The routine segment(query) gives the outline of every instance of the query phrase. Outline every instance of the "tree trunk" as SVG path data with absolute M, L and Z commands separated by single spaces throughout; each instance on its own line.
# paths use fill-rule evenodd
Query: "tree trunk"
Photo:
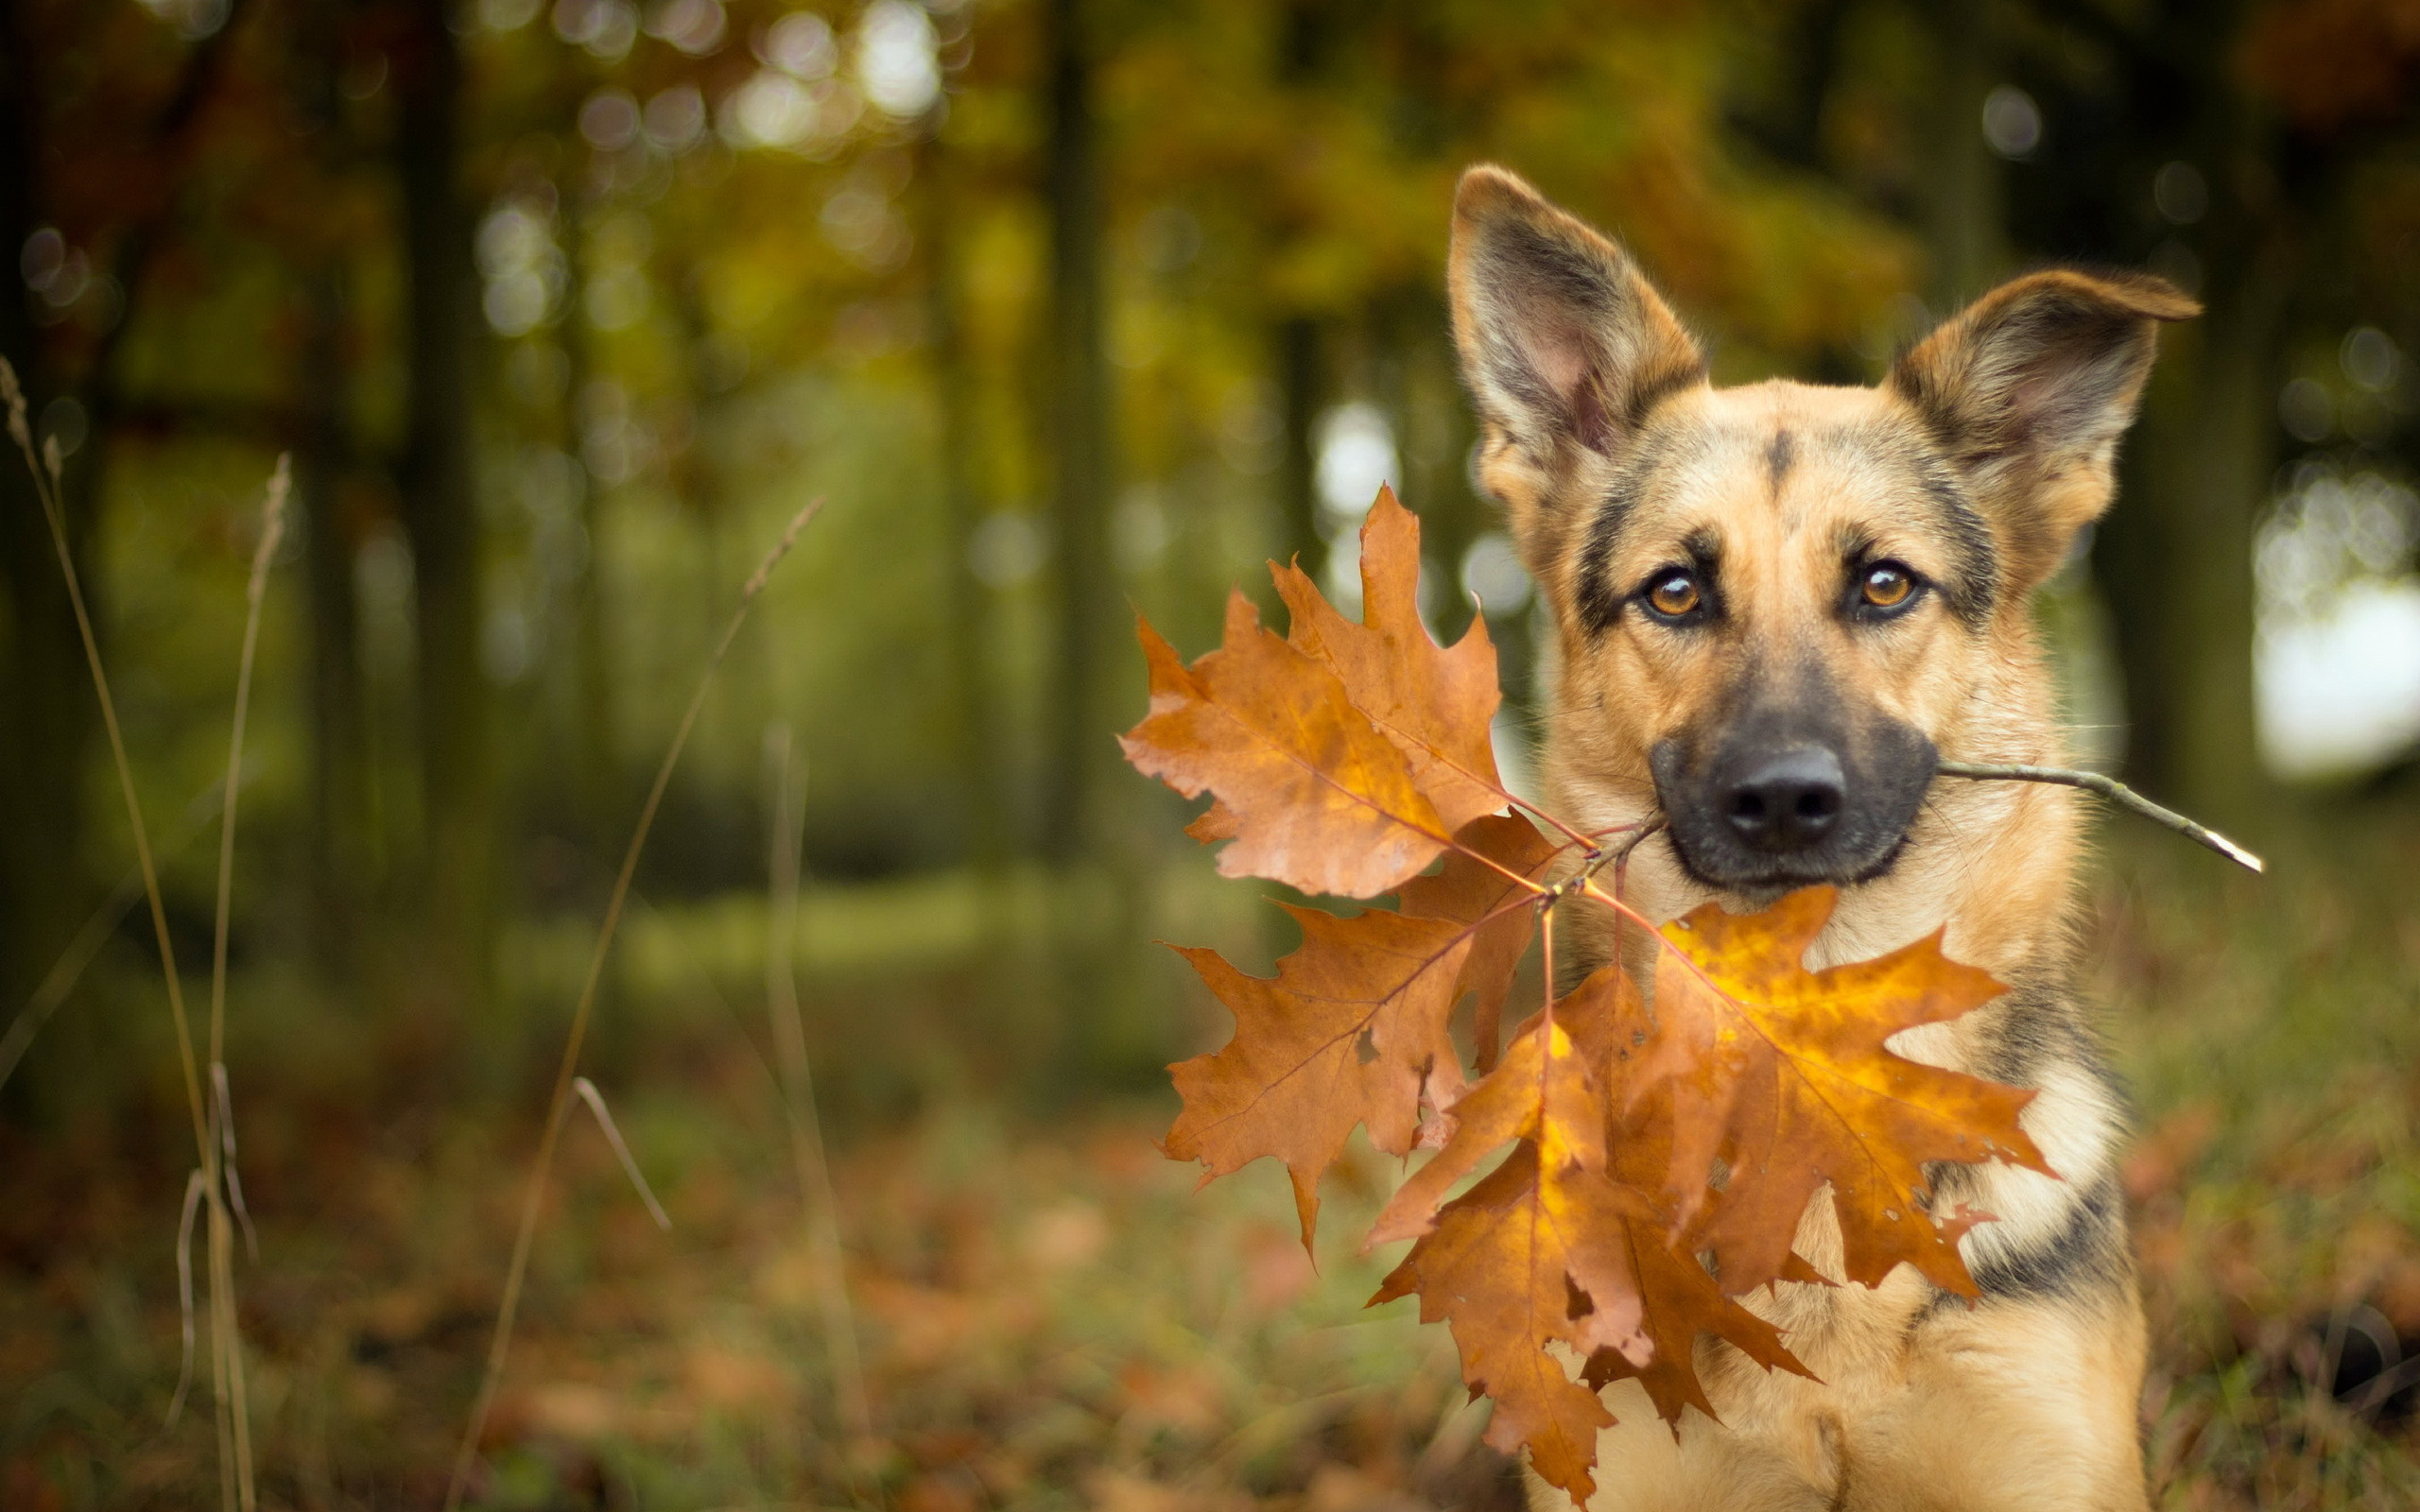
M 1086 0 L 1051 0 L 1046 10 L 1046 190 L 1050 242 L 1050 435 L 1053 462 L 1053 532 L 1059 593 L 1053 737 L 1048 747 L 1044 840 L 1046 852 L 1063 862 L 1091 850 L 1099 837 L 1098 795 L 1115 721 L 1102 685 L 1106 645 L 1115 621 L 1116 590 L 1106 543 L 1111 441 L 1099 253 L 1102 216 Z
M 342 480 L 350 448 L 344 400 L 347 387 L 343 358 L 345 277 L 334 256 L 306 275 L 303 355 L 301 373 L 303 433 L 297 452 L 296 497 L 302 522 L 310 625 L 308 674 L 312 744 L 311 936 L 315 964 L 330 986 L 347 983 L 358 963 L 359 931 L 371 878 L 370 801 L 354 570 L 357 540 L 342 505 Z
M 400 103 L 396 149 L 409 283 L 407 431 L 402 482 L 402 523 L 413 552 L 417 642 L 417 711 L 426 844 L 423 874 L 423 923 L 430 933 L 432 988 L 463 1012 L 477 1012 L 489 996 L 495 890 L 493 873 L 487 694 L 479 656 L 482 606 L 479 530 L 471 475 L 469 368 L 474 306 L 468 216 L 456 182 L 461 61 L 442 0 L 411 0 L 407 37 L 397 64 Z
M 1994 81 L 1994 52 L 1984 0 L 1946 0 L 1930 14 L 1940 65 L 1935 84 L 1931 174 L 1925 208 L 1931 266 L 1930 294 L 1935 316 L 1945 317 L 1981 293 L 2007 269 L 2008 258 L 2001 162 L 1983 133 L 1983 108 Z
M 1323 569 L 1326 546 L 1319 528 L 1316 430 L 1322 393 L 1320 331 L 1316 320 L 1305 315 L 1291 315 L 1277 320 L 1272 333 L 1271 354 L 1278 396 L 1280 439 L 1276 480 L 1281 529 L 1280 553 L 1317 578 Z
M 989 869 L 1007 860 L 1009 842 L 996 755 L 999 738 L 985 652 L 989 590 L 973 570 L 973 543 L 984 514 L 978 480 L 976 399 L 956 290 L 958 245 L 955 190 L 947 156 L 936 134 L 925 137 L 919 153 L 924 199 L 923 235 L 935 411 L 947 526 L 945 561 L 939 588 L 945 607 L 951 672 L 952 738 L 958 753 L 967 848 L 977 864 Z
M 80 778 L 95 723 L 94 699 L 54 548 L 27 471 L 11 443 L 0 462 L 0 1011 L 12 1013 L 22 1005 L 72 936 L 90 899 L 81 849 L 84 831 Z M 35 166 L 42 125 L 35 69 L 26 50 L 18 4 L 0 0 L 0 244 L 10 255 L 8 294 L 0 300 L 0 352 L 16 369 L 35 421 L 56 387 L 41 362 L 24 290 L 14 277 L 13 256 L 39 223 Z M 81 515 L 69 522 L 81 536 Z
M 594 369 L 585 305 L 588 209 L 582 190 L 567 187 L 560 198 L 564 231 L 563 250 L 567 271 L 566 311 L 560 331 L 565 360 L 562 445 L 574 464 L 569 473 L 578 491 L 575 509 L 584 549 L 572 591 L 570 631 L 574 648 L 573 738 L 578 822 L 586 840 L 614 834 L 619 816 L 613 812 L 618 787 L 611 644 L 605 617 L 603 522 L 599 495 L 586 463 L 587 395 Z
M 343 482 L 354 448 L 350 429 L 345 353 L 348 269 L 342 249 L 326 243 L 312 250 L 302 282 L 302 352 L 296 378 L 302 426 L 295 464 L 295 500 L 302 523 L 309 624 L 306 702 L 311 723 L 310 942 L 314 965 L 329 987 L 348 985 L 358 967 L 373 865 L 365 698 L 361 670 L 354 566 L 359 539 L 342 503 Z M 337 89 L 343 19 L 341 0 L 319 0 L 297 12 L 290 66 L 297 114 L 312 130 L 319 173 L 331 180 L 345 171 L 349 152 Z
M 2156 57 L 2199 83 L 2178 156 L 2204 166 L 2213 194 L 2201 236 L 2205 316 L 2169 334 L 2125 466 L 2127 488 L 2095 540 L 2094 569 L 2111 610 L 2127 708 L 2126 772 L 2130 782 L 2205 821 L 2252 838 L 2261 832 L 2268 783 L 2258 761 L 2253 684 L 2253 527 L 2274 465 L 2276 422 L 2273 407 L 2290 287 L 2291 228 L 2306 211 L 2280 197 L 2273 140 L 2227 66 L 2240 27 L 2241 7 L 2212 11 L 2180 4 L 2164 8 Z

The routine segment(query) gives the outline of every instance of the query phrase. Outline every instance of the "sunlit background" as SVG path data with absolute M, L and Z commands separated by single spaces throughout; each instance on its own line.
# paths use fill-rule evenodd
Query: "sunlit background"
M 1280 1177 L 1256 1169 L 1202 1193 L 1157 1156 L 1169 1059 L 1219 1043 L 1227 1021 L 1155 939 L 1215 945 L 1259 970 L 1293 939 L 1255 885 L 1218 882 L 1170 797 L 1120 766 L 1112 735 L 1142 712 L 1136 610 L 1191 655 L 1213 641 L 1229 584 L 1278 613 L 1261 562 L 1295 556 L 1350 610 L 1359 518 L 1385 483 L 1423 518 L 1422 607 L 1442 638 L 1484 615 L 1506 678 L 1496 742 L 1511 781 L 1530 782 L 1545 618 L 1493 506 L 1474 493 L 1441 271 L 1453 180 L 1496 160 L 1624 239 L 1709 346 L 1718 381 L 1874 382 L 1899 348 L 2004 275 L 2054 260 L 2158 270 L 2209 307 L 2168 332 L 2113 512 L 2040 596 L 2074 755 L 2273 852 L 2270 879 L 2238 882 L 2166 836 L 2107 826 L 2085 909 L 2088 972 L 2146 1130 L 2128 1174 L 2155 1336 L 2145 1443 L 2163 1506 L 2411 1505 L 2420 1332 L 2420 30 L 2396 0 L 1714 0 L 1604 5 L 1445 0 L 0 0 L 0 236 L 16 259 L 0 339 L 51 449 L 197 1025 L 207 1019 L 230 720 L 267 479 L 292 455 L 289 527 L 270 565 L 233 854 L 224 1065 L 252 1225 L 233 1258 L 263 1505 L 438 1505 L 472 1406 L 555 1066 L 624 845 L 743 581 L 802 505 L 824 503 L 722 662 L 643 857 L 581 1062 L 673 1225 L 659 1231 L 586 1110 L 565 1128 L 511 1359 L 471 1469 L 474 1503 L 1337 1512 L 1517 1503 L 1440 1332 L 1361 1303 L 1380 1270 L 1356 1251 L 1389 1170 L 1357 1156 L 1311 1269 Z M 78 629 L 26 470 L 0 461 L 0 1496 L 8 1507 L 194 1505 L 220 1493 L 209 1350 L 181 1413 L 178 1228 L 193 1137 L 153 934 Z M 793 908 L 775 855 L 804 858 Z

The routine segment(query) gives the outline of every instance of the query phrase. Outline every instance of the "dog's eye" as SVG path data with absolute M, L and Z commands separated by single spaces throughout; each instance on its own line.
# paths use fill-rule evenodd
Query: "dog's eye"
M 1685 571 L 1674 570 L 1662 575 L 1650 585 L 1646 596 L 1649 607 L 1659 615 L 1675 619 L 1689 615 L 1703 604 L 1703 593 L 1695 575 Z
M 1914 591 L 1914 579 L 1908 570 L 1893 563 L 1880 563 L 1867 569 L 1863 575 L 1860 586 L 1860 595 L 1863 603 L 1874 608 L 1885 610 L 1894 609 L 1906 603 Z

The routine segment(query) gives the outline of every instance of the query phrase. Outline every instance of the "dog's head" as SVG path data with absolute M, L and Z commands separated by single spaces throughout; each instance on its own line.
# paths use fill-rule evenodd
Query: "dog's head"
M 1820 387 L 1780 381 L 1727 390 L 1710 387 L 1699 349 L 1620 249 L 1501 169 L 1466 173 L 1457 197 L 1450 277 L 1457 343 L 1483 423 L 1479 478 L 1507 507 L 1513 532 L 1557 618 L 1562 662 L 1556 741 L 1564 768 L 1596 769 L 1609 785 L 1651 783 L 1685 868 L 1703 885 L 1738 892 L 1872 879 L 1893 866 L 1935 773 L 1940 744 L 1977 717 L 1970 696 L 2023 639 L 2028 598 L 2112 497 L 2114 455 L 2153 359 L 2156 322 L 2197 314 L 2194 303 L 2156 278 L 2037 272 L 1995 289 L 1899 358 L 1880 388 Z

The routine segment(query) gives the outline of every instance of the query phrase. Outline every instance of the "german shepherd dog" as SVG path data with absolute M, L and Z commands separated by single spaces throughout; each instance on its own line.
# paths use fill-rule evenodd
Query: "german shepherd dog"
M 1938 762 L 2059 764 L 2063 750 L 2029 599 L 2113 496 L 2113 458 L 2154 358 L 2156 323 L 2197 315 L 2194 302 L 2155 277 L 2039 271 L 1996 287 L 1899 357 L 1879 387 L 1710 385 L 1700 349 L 1620 248 L 1497 167 L 1465 174 L 1456 198 L 1449 280 L 1457 347 L 1482 423 L 1478 480 L 1498 501 L 1556 624 L 1543 771 L 1556 812 L 1590 830 L 1662 816 L 1666 828 L 1634 858 L 1630 896 L 1651 918 L 1672 918 L 1709 899 L 1741 912 L 1806 884 L 1836 884 L 1841 898 L 1809 968 L 1875 957 L 1946 925 L 1946 952 L 2010 985 L 2004 996 L 1957 1022 L 1905 1032 L 1893 1047 L 1916 1058 L 2036 1091 L 2022 1122 L 2063 1180 L 1999 1164 L 1938 1167 L 1934 1200 L 1996 1214 L 1961 1241 L 1982 1297 L 1971 1306 L 1902 1267 L 1876 1289 L 1782 1283 L 1742 1300 L 1778 1325 L 1820 1382 L 1766 1371 L 1704 1337 L 1695 1362 L 1721 1418 L 1664 1426 L 1635 1381 L 1612 1386 L 1592 1510 L 2145 1509 L 2137 1416 L 2146 1338 L 2116 1169 L 2126 1112 L 2074 982 L 2077 799 L 2065 787 L 1938 779 Z M 1818 1270 L 1839 1276 L 1840 1240 L 1828 1202 L 1813 1203 L 1794 1246 Z M 1568 1503 L 1533 1479 L 1539 1512 Z M 1610 929 L 1589 946 L 1599 960 L 1617 947 Z

